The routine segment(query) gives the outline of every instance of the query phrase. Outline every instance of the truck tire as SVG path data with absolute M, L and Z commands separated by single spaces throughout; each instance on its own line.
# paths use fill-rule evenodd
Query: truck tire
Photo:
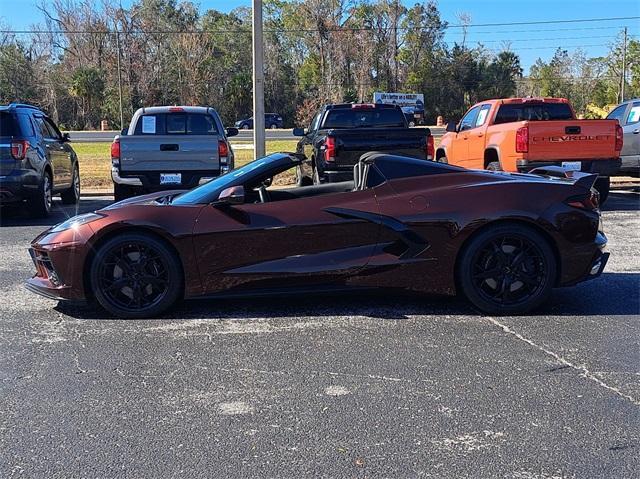
M 493 162 L 491 162 L 488 164 L 486 169 L 489 171 L 503 171 L 499 162 L 495 161 Z
M 598 177 L 594 185 L 594 187 L 598 192 L 600 196 L 600 204 L 603 205 L 606 201 L 609 195 L 610 189 L 610 177 Z
M 73 173 L 72 178 L 72 183 L 71 187 L 61 193 L 62 204 L 77 204 L 80 199 L 80 181 L 79 168 L 76 163 Z
M 314 164 L 313 169 L 313 183 L 314 185 L 318 185 L 322 183 L 320 175 L 318 170 L 316 166 Z
M 126 185 L 121 185 L 114 182 L 114 200 L 117 202 L 134 196 L 132 189 Z
M 31 215 L 38 218 L 49 216 L 52 206 L 52 201 L 53 187 L 51 174 L 47 171 L 45 171 L 41 182 L 35 195 L 28 200 L 28 205 Z

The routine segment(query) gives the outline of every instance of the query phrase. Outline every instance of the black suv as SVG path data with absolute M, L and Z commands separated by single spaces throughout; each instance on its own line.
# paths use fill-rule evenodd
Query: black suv
M 265 113 L 265 128 L 270 129 L 283 128 L 284 123 L 282 116 L 276 113 Z M 250 118 L 242 119 L 235 123 L 236 128 L 243 129 L 253 129 L 253 117 Z
M 80 192 L 80 180 L 77 156 L 69 144 L 69 134 L 62 134 L 52 120 L 38 108 L 28 105 L 12 103 L 6 106 L 0 106 L 0 203 L 5 204 L 27 201 L 30 211 L 36 216 L 48 216 L 52 206 L 52 195 L 59 193 L 64 204 L 73 204 L 79 202 Z

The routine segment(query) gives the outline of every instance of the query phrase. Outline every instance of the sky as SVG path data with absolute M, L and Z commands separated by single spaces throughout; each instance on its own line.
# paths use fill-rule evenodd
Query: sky
M 558 46 L 571 51 L 581 46 L 589 57 L 602 56 L 608 51 L 607 47 L 626 25 L 631 38 L 640 39 L 640 20 L 616 20 L 562 24 L 526 25 L 482 27 L 471 26 L 468 31 L 467 43 L 474 46 L 479 40 L 488 48 L 499 50 L 504 42 L 510 42 L 510 49 L 519 54 L 526 74 L 538 57 L 548 62 Z M 548 21 L 640 16 L 640 0 L 617 0 L 613 2 L 601 0 L 442 0 L 438 3 L 442 18 L 452 25 L 460 24 L 457 15 L 463 12 L 470 15 L 472 24 Z M 21 30 L 42 21 L 42 14 L 36 7 L 36 0 L 0 0 L 0 23 L 12 29 Z M 202 10 L 215 9 L 227 12 L 241 6 L 251 6 L 251 0 L 195 0 Z M 451 44 L 462 39 L 461 28 L 449 28 L 445 40 Z M 419 2 L 413 0 L 403 0 L 407 7 Z M 131 4 L 131 0 L 122 0 L 123 7 Z M 615 8 L 607 8 L 608 4 Z

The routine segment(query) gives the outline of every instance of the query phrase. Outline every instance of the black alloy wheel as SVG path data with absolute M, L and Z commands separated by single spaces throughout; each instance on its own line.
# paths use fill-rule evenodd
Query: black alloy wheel
M 484 231 L 474 238 L 463 253 L 460 263 L 459 281 L 466 296 L 481 311 L 491 314 L 517 314 L 529 311 L 540 305 L 549 295 L 555 281 L 556 269 L 556 260 L 546 239 L 534 230 L 525 226 L 515 224 L 495 227 Z
M 107 310 L 118 317 L 133 318 L 147 317 L 160 314 L 175 303 L 182 291 L 182 274 L 178 258 L 163 242 L 151 236 L 135 233 L 118 236 L 108 241 L 100 247 L 93 261 L 91 271 L 91 285 L 97 301 Z

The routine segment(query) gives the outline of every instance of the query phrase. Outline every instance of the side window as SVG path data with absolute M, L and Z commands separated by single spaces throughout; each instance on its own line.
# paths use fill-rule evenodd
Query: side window
M 460 123 L 460 131 L 463 131 L 474 128 L 476 121 L 480 108 L 481 107 L 477 106 L 468 111 L 462 119 Z
M 55 125 L 51 119 L 45 117 L 44 119 L 46 126 L 49 131 L 51 136 L 49 137 L 59 140 L 63 137 L 62 136 L 56 125 Z
M 481 126 L 486 122 L 489 112 L 491 105 L 482 105 L 480 109 L 478 116 L 475 123 L 475 127 L 477 127 Z
M 36 128 L 39 132 L 42 137 L 46 139 L 55 139 L 46 124 L 43 117 L 37 116 L 38 117 L 34 117 Z
M 618 120 L 621 125 L 624 125 L 624 114 L 628 105 L 624 104 L 617 107 L 607 115 L 606 119 L 614 119 Z
M 626 123 L 629 124 L 634 124 L 640 122 L 640 102 L 634 102 L 628 114 Z

